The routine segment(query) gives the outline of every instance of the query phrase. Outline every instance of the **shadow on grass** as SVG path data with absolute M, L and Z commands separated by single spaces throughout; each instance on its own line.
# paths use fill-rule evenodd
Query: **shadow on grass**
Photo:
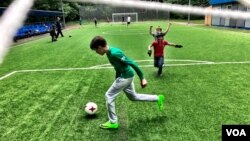
M 136 123 L 134 123 L 128 127 L 130 128 L 134 126 L 134 128 L 142 127 L 144 128 L 148 126 L 149 127 L 153 127 L 151 128 L 155 127 L 160 126 L 166 122 L 167 122 L 168 117 L 166 116 L 155 116 L 152 118 L 138 118 Z
M 91 120 L 99 118 L 98 117 L 98 115 L 97 114 L 91 115 L 86 114 L 84 117 L 85 120 Z
M 130 123 L 129 127 L 129 131 L 128 136 L 133 137 L 133 139 L 140 139 L 147 140 L 154 136 L 163 136 L 160 134 L 165 133 L 166 133 L 167 128 L 166 126 L 168 121 L 168 117 L 167 116 L 163 116 L 159 115 L 160 116 L 155 116 L 151 118 L 138 118 L 137 120 L 133 120 L 133 123 Z M 154 134 L 153 136 L 151 135 Z
M 176 80 L 183 79 L 188 77 L 189 76 L 185 74 L 181 74 L 178 72 L 172 72 L 174 71 L 169 69 L 164 69 L 166 70 L 163 70 L 162 74 L 159 76 L 157 71 L 154 71 L 150 74 L 153 76 L 153 80 L 163 80 L 167 82 L 173 81 Z

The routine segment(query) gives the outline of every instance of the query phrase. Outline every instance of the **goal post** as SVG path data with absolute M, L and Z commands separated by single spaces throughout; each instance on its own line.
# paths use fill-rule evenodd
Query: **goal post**
M 122 20 L 123 20 L 124 17 L 124 22 L 126 22 L 127 22 L 127 17 L 130 16 L 131 18 L 131 22 L 138 22 L 138 13 L 134 13 L 136 12 L 132 13 L 112 13 L 112 21 L 113 23 L 118 22 L 123 22 Z

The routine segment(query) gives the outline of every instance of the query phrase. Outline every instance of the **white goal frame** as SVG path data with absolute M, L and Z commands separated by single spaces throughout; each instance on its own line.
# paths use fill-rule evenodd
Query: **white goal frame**
M 115 16 L 121 16 L 134 15 L 136 16 L 135 22 L 138 22 L 138 13 L 134 12 L 132 13 L 112 13 L 112 22 L 115 23 Z M 127 20 L 126 18 L 124 22 L 127 22 Z

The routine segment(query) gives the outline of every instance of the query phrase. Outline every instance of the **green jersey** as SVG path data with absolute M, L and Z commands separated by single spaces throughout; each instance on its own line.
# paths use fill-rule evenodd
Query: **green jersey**
M 136 63 L 132 60 L 125 56 L 123 52 L 119 49 L 118 48 L 110 47 L 108 52 L 107 55 L 108 58 L 110 63 L 113 65 L 116 72 L 116 78 L 119 77 L 125 78 L 129 78 L 134 76 L 134 72 L 133 72 L 132 68 L 134 69 L 141 80 L 144 78 L 142 72 Z

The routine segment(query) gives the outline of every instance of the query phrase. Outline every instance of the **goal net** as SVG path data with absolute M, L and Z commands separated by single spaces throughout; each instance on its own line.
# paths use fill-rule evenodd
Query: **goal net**
M 131 17 L 130 23 L 131 22 L 138 22 L 138 13 L 112 13 L 112 21 L 113 23 L 118 22 L 127 22 L 127 18 L 130 17 Z

